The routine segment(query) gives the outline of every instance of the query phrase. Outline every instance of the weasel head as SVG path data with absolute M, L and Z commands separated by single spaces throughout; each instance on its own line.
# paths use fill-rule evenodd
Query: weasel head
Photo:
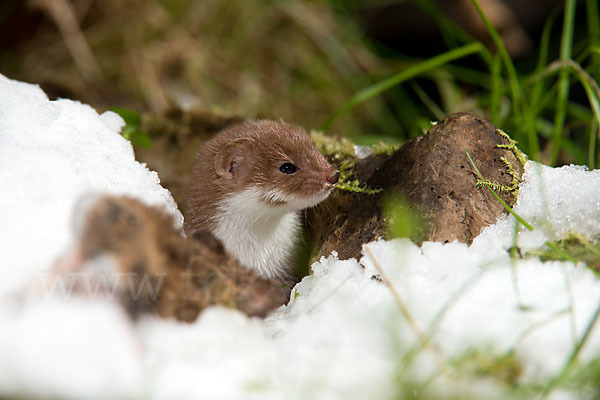
M 314 206 L 326 198 L 338 182 L 340 172 L 328 163 L 312 142 L 304 130 L 296 126 L 280 121 L 263 120 L 238 125 L 224 132 L 226 139 L 215 150 L 214 165 L 216 176 L 223 188 L 229 188 L 229 193 L 239 193 L 249 189 L 255 189 L 266 206 L 287 211 L 297 211 Z

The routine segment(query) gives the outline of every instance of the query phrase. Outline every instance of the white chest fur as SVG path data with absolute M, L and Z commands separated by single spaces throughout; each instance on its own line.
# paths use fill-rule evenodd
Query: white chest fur
M 223 200 L 219 206 L 216 218 L 217 225 L 214 233 L 224 244 L 227 250 L 233 254 L 241 264 L 256 271 L 262 276 L 268 278 L 287 276 L 291 268 L 291 255 L 297 239 L 299 228 L 299 217 L 298 212 L 270 206 L 265 203 L 257 189 L 251 188 Z

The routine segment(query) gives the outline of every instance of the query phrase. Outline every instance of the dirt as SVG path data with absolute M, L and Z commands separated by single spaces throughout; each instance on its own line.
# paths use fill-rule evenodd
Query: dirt
M 383 200 L 386 195 L 394 194 L 409 201 L 408 208 L 421 216 L 424 223 L 411 237 L 415 242 L 434 241 L 446 243 L 456 240 L 470 244 L 483 228 L 495 222 L 505 209 L 486 187 L 476 187 L 478 178 L 466 155 L 467 150 L 484 177 L 507 187 L 511 186 L 513 179 L 501 157 L 505 157 L 519 178 L 523 172 L 522 166 L 511 150 L 497 146 L 509 144 L 509 140 L 496 130 L 492 124 L 477 116 L 467 113 L 457 113 L 449 116 L 432 127 L 425 136 L 413 139 L 389 157 L 373 156 L 357 162 L 354 175 L 371 188 L 383 189 L 379 194 L 350 193 L 338 191 L 322 204 L 307 212 L 307 225 L 314 242 L 312 260 L 336 250 L 341 258 L 360 257 L 362 244 L 378 238 L 390 238 L 387 228 L 391 217 L 383 214 Z M 500 192 L 500 196 L 509 204 L 514 204 L 515 195 L 509 192 Z

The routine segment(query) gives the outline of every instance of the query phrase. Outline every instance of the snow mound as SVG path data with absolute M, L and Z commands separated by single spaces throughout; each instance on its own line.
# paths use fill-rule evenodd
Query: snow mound
M 509 398 L 508 385 L 489 376 L 452 374 L 455 360 L 477 351 L 492 357 L 512 356 L 522 368 L 517 382 L 546 384 L 560 373 L 600 303 L 600 280 L 588 268 L 568 262 L 542 262 L 537 259 L 511 260 L 506 249 L 513 245 L 514 218 L 504 217 L 483 232 L 471 246 L 458 243 L 425 243 L 420 247 L 407 240 L 378 241 L 365 245 L 361 260 L 339 260 L 335 253 L 312 265 L 314 272 L 295 287 L 290 302 L 265 320 L 249 318 L 235 311 L 213 306 L 190 324 L 147 316 L 136 322 L 129 321 L 118 306 L 105 300 L 88 300 L 48 295 L 37 299 L 23 298 L 17 288 L 43 274 L 71 241 L 70 215 L 77 198 L 84 192 L 121 193 L 135 196 L 150 204 L 164 204 L 181 225 L 181 217 L 169 193 L 160 186 L 157 175 L 135 161 L 131 146 L 118 133 L 124 122 L 113 113 L 97 114 L 91 107 L 68 100 L 50 101 L 38 87 L 0 77 L 0 183 L 5 190 L 0 198 L 1 234 L 0 269 L 3 273 L 0 303 L 0 397 L 49 398 L 159 398 L 278 399 L 283 398 L 382 399 L 419 395 L 418 387 L 432 387 L 438 397 Z M 600 232 L 599 173 L 572 166 L 554 169 L 529 162 L 515 210 L 536 226 L 535 232 L 519 232 L 519 243 L 534 247 L 546 240 L 573 231 L 596 237 Z M 583 363 L 600 357 L 600 329 L 593 329 L 579 357 Z M 551 394 L 563 398 L 576 398 L 585 394 L 560 387 Z
M 38 86 L 11 80 L 0 74 L 0 187 L 4 188 L 0 201 L 0 218 L 2 225 L 0 232 L 0 266 L 4 272 L 0 283 L 0 295 L 26 283 L 35 272 L 45 271 L 72 241 L 71 215 L 74 204 L 84 192 L 124 194 L 139 198 L 149 204 L 163 204 L 181 224 L 183 220 L 170 193 L 160 186 L 158 175 L 136 161 L 131 144 L 118 133 L 125 123 L 117 114 L 109 111 L 100 115 L 88 105 L 65 99 L 50 101 Z
M 65 398 L 80 399 L 133 398 L 140 395 L 142 387 L 141 349 L 135 344 L 132 327 L 128 318 L 121 310 L 110 303 L 72 300 L 68 302 L 51 298 L 44 302 L 37 302 L 17 309 L 0 309 L 0 394 L 28 398 Z

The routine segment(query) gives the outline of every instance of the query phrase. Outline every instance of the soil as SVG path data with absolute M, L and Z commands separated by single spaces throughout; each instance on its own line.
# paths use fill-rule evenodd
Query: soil
M 503 206 L 486 187 L 476 187 L 478 178 L 466 155 L 467 150 L 484 177 L 508 187 L 513 179 L 501 157 L 506 159 L 518 177 L 522 177 L 523 167 L 513 152 L 497 145 L 509 145 L 509 140 L 497 131 L 491 123 L 470 113 L 457 113 L 449 116 L 435 125 L 425 136 L 413 139 L 389 157 L 373 156 L 357 162 L 354 175 L 371 188 L 383 189 L 379 194 L 352 193 L 336 191 L 323 203 L 307 212 L 307 225 L 314 244 L 312 260 L 336 250 L 341 258 L 360 257 L 362 244 L 378 238 L 391 238 L 386 229 L 391 221 L 383 212 L 383 202 L 386 195 L 392 194 L 408 200 L 408 208 L 422 217 L 424 224 L 414 232 L 411 238 L 418 243 L 426 241 L 450 242 L 456 240 L 470 244 L 483 228 L 494 223 L 505 210 Z M 514 204 L 515 194 L 508 192 L 499 192 L 500 196 L 509 204 Z

